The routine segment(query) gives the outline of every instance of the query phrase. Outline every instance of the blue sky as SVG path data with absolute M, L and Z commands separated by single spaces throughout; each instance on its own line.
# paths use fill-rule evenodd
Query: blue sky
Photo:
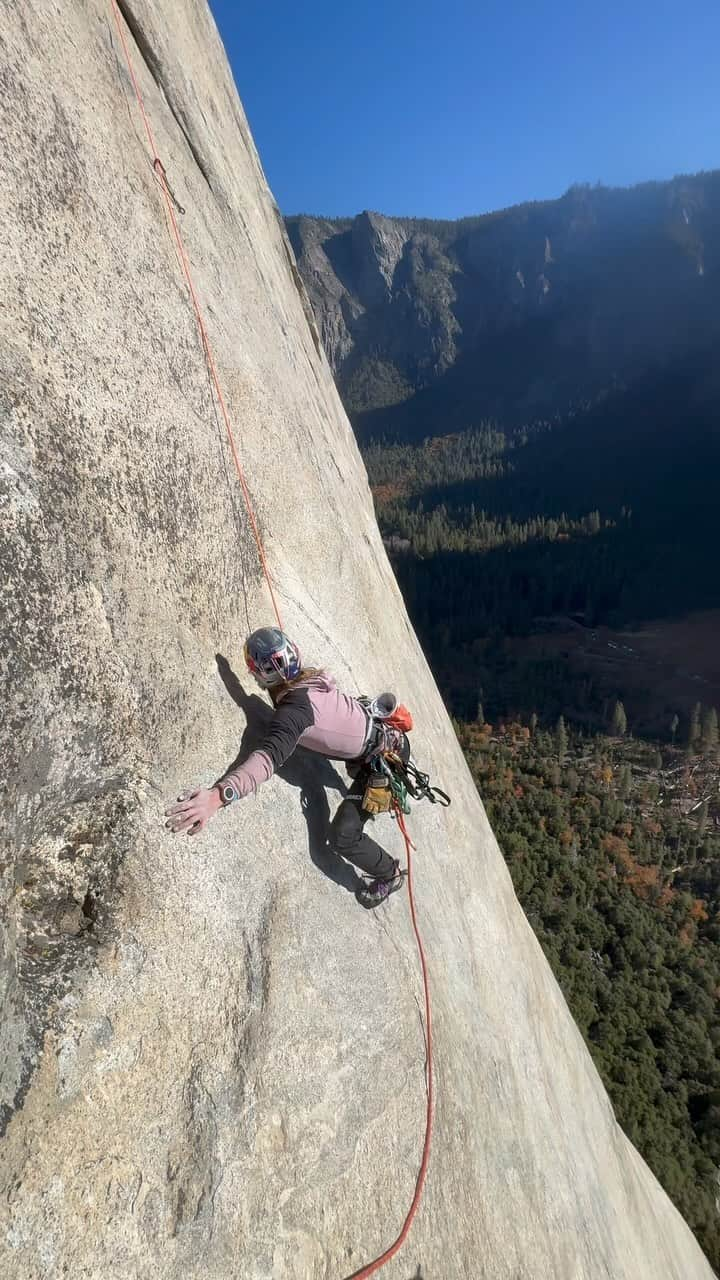
M 559 196 L 575 180 L 620 185 L 720 166 L 720 94 L 719 90 L 720 0 L 504 0 L 384 0 L 308 0 L 303 4 L 279 0 L 210 0 L 270 184 L 282 211 L 348 216 L 368 207 L 390 214 L 456 218 L 531 199 Z

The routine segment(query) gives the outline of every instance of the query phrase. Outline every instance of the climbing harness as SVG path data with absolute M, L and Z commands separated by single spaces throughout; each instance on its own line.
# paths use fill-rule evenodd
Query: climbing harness
M 392 773 L 388 788 L 394 813 L 406 846 L 408 894 L 412 922 L 421 968 L 424 992 L 426 1051 L 426 1108 L 425 1131 L 421 1163 L 411 1204 L 401 1231 L 392 1245 L 373 1261 L 357 1270 L 346 1280 L 363 1280 L 378 1271 L 398 1253 L 408 1235 L 420 1201 L 428 1169 L 433 1117 L 433 1083 L 431 1011 L 427 966 L 416 915 L 412 876 L 412 852 L 414 848 L 405 824 L 407 795 L 450 803 L 445 793 L 429 786 L 429 779 L 409 763 L 405 764 L 399 759 L 404 774 Z M 226 429 L 228 440 L 273 608 L 280 630 L 282 622 L 254 509 L 240 459 L 229 414 L 222 391 L 216 365 L 176 215 L 183 211 L 170 187 L 165 168 L 159 156 L 124 32 L 117 0 L 109 1 L 149 144 L 155 174 L 161 188 L 170 224 L 193 307 L 204 355 Z M 393 712 L 387 717 L 389 728 L 402 735 L 412 727 L 412 719 L 404 708 L 396 708 L 397 713 L 405 712 L 409 723 L 400 719 L 392 725 Z M 397 770 L 397 766 L 388 761 L 388 770 Z

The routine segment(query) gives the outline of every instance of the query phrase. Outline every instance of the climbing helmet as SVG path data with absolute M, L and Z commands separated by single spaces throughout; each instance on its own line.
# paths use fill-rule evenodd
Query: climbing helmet
M 258 684 L 266 689 L 294 679 L 299 675 L 302 666 L 300 652 L 297 645 L 292 641 L 278 628 L 267 627 L 256 630 L 247 638 L 244 648 L 244 655 L 248 669 Z

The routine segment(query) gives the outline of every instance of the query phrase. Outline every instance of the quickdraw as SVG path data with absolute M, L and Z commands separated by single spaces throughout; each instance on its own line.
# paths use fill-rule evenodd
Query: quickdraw
M 406 765 L 400 767 L 404 770 L 407 789 L 413 799 L 418 800 L 427 798 L 432 804 L 439 803 L 443 807 L 448 807 L 451 802 L 450 798 L 440 787 L 430 785 L 429 775 L 422 772 L 411 761 Z
M 392 798 L 393 807 L 407 816 L 410 812 L 410 807 L 408 799 L 408 789 L 402 777 L 397 771 L 397 766 L 402 767 L 402 760 L 390 752 L 387 756 L 379 758 L 379 766 L 387 778 Z
M 433 804 L 439 803 L 443 807 L 448 807 L 451 802 L 450 798 L 441 788 L 430 785 L 429 775 L 420 771 L 410 759 L 406 764 L 396 753 L 387 752 L 377 757 L 373 764 L 387 776 L 390 790 L 397 804 L 405 815 L 410 813 L 409 797 L 416 801 L 427 799 Z

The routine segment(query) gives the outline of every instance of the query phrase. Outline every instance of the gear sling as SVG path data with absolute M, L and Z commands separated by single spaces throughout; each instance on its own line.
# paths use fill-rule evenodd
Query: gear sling
M 411 760 L 407 734 L 413 727 L 412 715 L 406 707 L 398 704 L 393 695 L 384 694 L 372 701 L 361 699 L 372 721 L 375 730 L 366 759 L 370 772 L 362 802 L 362 809 L 373 815 L 399 809 L 404 815 L 410 812 L 409 797 L 415 800 L 428 799 L 445 807 L 451 803 L 450 798 L 441 788 L 430 785 L 429 775 L 421 772 Z

